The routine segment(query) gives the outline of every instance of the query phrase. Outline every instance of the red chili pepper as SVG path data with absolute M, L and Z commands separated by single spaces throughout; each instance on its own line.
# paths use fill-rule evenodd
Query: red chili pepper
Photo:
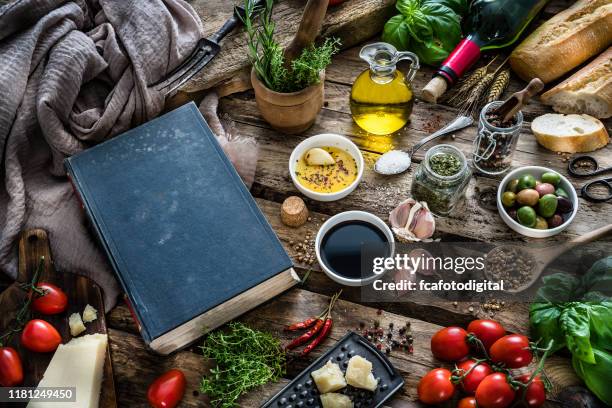
M 298 323 L 295 323 L 285 328 L 285 331 L 295 331 L 308 328 L 315 324 L 318 318 L 316 317 L 312 317 Z
M 290 343 L 286 347 L 286 349 L 290 350 L 304 343 L 314 336 L 323 326 L 325 322 L 321 319 L 317 319 L 315 325 L 309 330 L 305 333 L 295 339 Z
M 328 336 L 331 329 L 333 323 L 332 318 L 328 317 L 325 321 L 324 325 L 319 334 L 314 340 L 305 347 L 301 354 L 303 357 L 309 353 L 318 345 Z

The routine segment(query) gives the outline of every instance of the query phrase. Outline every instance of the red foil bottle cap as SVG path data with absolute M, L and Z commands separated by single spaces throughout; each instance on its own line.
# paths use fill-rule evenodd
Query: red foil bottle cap
M 442 64 L 437 74 L 443 76 L 450 84 L 454 84 L 479 58 L 481 53 L 480 48 L 476 43 L 468 39 L 463 39 Z

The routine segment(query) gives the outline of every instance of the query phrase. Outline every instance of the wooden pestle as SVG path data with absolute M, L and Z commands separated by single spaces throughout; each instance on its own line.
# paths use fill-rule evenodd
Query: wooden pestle
M 304 10 L 298 30 L 292 41 L 284 51 L 284 64 L 287 68 L 291 68 L 291 62 L 301 54 L 303 49 L 313 44 L 315 40 L 320 33 L 329 2 L 329 0 L 308 0 Z

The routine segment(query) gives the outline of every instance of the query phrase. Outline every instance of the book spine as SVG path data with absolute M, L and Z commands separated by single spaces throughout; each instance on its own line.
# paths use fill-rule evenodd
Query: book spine
M 81 208 L 84 212 L 85 206 L 82 198 L 81 195 L 75 185 L 73 178 L 70 173 L 71 172 L 67 172 L 67 177 L 70 183 Z
M 124 299 L 130 313 L 134 321 L 137 326 L 139 332 L 142 332 L 142 326 L 139 321 L 132 305 L 127 295 L 124 295 Z

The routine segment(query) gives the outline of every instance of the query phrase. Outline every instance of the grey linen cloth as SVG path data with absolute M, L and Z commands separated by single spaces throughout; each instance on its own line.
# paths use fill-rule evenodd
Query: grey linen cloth
M 28 228 L 43 228 L 48 232 L 57 269 L 89 276 L 103 288 L 107 312 L 114 305 L 121 290 L 105 257 L 86 228 L 85 217 L 66 177 L 62 162 L 64 158 L 110 138 L 158 115 L 164 107 L 163 96 L 146 86 L 161 78 L 188 55 L 201 35 L 201 22 L 191 6 L 181 0 L 19 0 L 0 7 L 0 152 L 2 156 L 0 175 L 4 182 L 0 188 L 0 269 L 14 279 L 17 275 L 17 241 L 22 230 Z

